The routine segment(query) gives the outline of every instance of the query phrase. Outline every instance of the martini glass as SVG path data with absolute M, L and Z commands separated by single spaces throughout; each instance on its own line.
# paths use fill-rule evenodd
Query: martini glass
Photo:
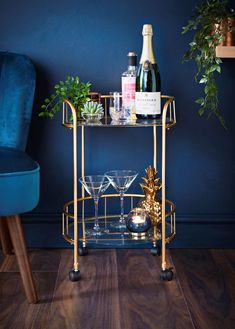
M 121 230 L 122 230 L 126 228 L 126 222 L 124 216 L 124 194 L 128 189 L 137 176 L 139 174 L 135 171 L 129 170 L 114 170 L 112 171 L 106 172 L 105 175 L 109 180 L 111 184 L 114 188 L 120 195 L 120 206 L 121 210 L 119 222 L 111 224 L 113 225 L 111 226 Z
M 92 197 L 94 201 L 95 211 L 95 220 L 93 228 L 90 229 L 85 232 L 90 236 L 94 236 L 101 235 L 103 232 L 107 234 L 108 230 L 102 230 L 100 227 L 98 220 L 98 205 L 99 199 L 103 194 L 110 184 L 110 181 L 103 175 L 93 175 L 91 176 L 85 176 L 80 178 L 79 180 L 80 182 L 84 187 L 88 194 Z

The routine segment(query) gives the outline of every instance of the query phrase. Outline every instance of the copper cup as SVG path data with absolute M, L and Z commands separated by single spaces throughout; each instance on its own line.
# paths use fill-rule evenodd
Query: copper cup
M 235 31 L 231 31 L 233 30 L 231 29 L 235 27 L 235 19 L 230 17 L 227 20 L 227 30 L 225 38 L 225 45 L 228 46 L 235 46 Z
M 101 103 L 101 94 L 97 92 L 90 92 L 89 96 L 91 100 L 91 101 Z

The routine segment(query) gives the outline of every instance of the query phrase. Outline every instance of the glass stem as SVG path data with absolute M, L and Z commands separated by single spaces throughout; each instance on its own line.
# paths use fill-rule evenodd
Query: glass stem
M 98 206 L 99 198 L 94 198 L 95 212 L 95 219 L 94 226 L 94 230 L 98 231 L 100 229 L 98 221 Z
M 120 193 L 120 206 L 121 210 L 120 221 L 121 223 L 125 223 L 124 214 L 124 193 L 122 190 Z

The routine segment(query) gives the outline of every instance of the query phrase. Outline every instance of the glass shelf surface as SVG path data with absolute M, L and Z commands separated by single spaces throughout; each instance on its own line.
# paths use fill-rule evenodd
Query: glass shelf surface
M 132 128 L 145 127 L 150 127 L 157 126 L 161 127 L 162 125 L 162 119 L 138 119 L 134 121 L 124 122 L 115 122 L 109 117 L 104 117 L 103 119 L 96 123 L 87 123 L 87 122 L 83 120 L 79 120 L 77 123 L 78 126 L 91 127 L 98 127 L 103 128 L 112 127 L 127 128 L 134 127 Z M 169 128 L 175 125 L 173 121 L 168 118 L 167 117 L 166 124 L 167 128 Z M 72 122 L 64 122 L 63 125 L 64 126 L 68 128 L 72 128 L 73 126 Z
M 96 246 L 103 247 L 107 246 L 120 247 L 135 247 L 140 246 L 147 248 L 152 246 L 153 236 L 153 228 L 150 229 L 146 235 L 146 237 L 141 239 L 133 239 L 127 229 L 122 231 L 114 229 L 111 224 L 119 220 L 119 216 L 113 218 L 107 222 L 100 222 L 101 227 L 105 227 L 109 229 L 109 233 L 105 233 L 100 236 L 89 238 L 88 236 L 86 239 L 86 245 L 89 247 Z M 173 233 L 169 220 L 168 219 L 166 229 L 166 235 L 170 237 Z M 70 223 L 68 229 L 68 236 L 73 237 L 73 223 Z M 79 243 L 82 243 L 82 231 L 80 227 L 79 234 Z M 92 222 L 86 224 L 86 228 L 92 226 L 94 221 L 90 221 Z M 158 236 L 160 240 L 162 238 Z

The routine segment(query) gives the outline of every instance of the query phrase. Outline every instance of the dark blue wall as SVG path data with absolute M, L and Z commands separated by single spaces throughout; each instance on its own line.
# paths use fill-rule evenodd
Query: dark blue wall
M 26 54 L 34 61 L 37 71 L 37 88 L 28 151 L 41 165 L 41 201 L 34 213 L 29 215 L 26 223 L 36 223 L 26 227 L 29 242 L 34 246 L 63 245 L 59 232 L 59 214 L 64 203 L 72 198 L 72 137 L 71 132 L 61 127 L 61 116 L 59 115 L 52 121 L 37 117 L 43 99 L 49 94 L 57 81 L 65 78 L 67 74 L 78 74 L 82 80 L 92 82 L 93 90 L 104 92 L 120 89 L 120 76 L 126 65 L 126 55 L 129 50 L 135 50 L 140 56 L 142 44 L 141 28 L 144 23 L 152 23 L 154 30 L 154 45 L 161 74 L 163 91 L 176 97 L 178 123 L 176 128 L 169 132 L 167 154 L 167 197 L 175 201 L 177 205 L 177 213 L 181 229 L 175 245 L 182 246 L 189 246 L 194 236 L 194 226 L 188 227 L 188 223 L 193 223 L 198 229 L 195 245 L 200 245 L 198 236 L 201 235 L 201 246 L 210 245 L 216 246 L 225 245 L 235 215 L 234 188 L 235 181 L 234 102 L 235 60 L 224 60 L 222 68 L 223 72 L 218 81 L 220 88 L 220 104 L 228 126 L 228 131 L 224 130 L 216 119 L 207 120 L 197 115 L 197 107 L 193 100 L 202 92 L 194 80 L 195 67 L 193 63 L 182 64 L 182 58 L 191 36 L 181 36 L 181 27 L 185 24 L 193 9 L 201 1 L 191 0 L 178 1 L 170 0 L 159 1 L 151 0 L 147 2 L 138 0 L 124 1 L 111 0 L 91 1 L 80 0 L 54 1 L 36 0 L 31 2 L 25 1 L 9 0 L 1 3 L 0 18 L 0 49 Z M 134 168 L 143 176 L 144 169 L 152 160 L 152 148 L 151 129 L 121 129 L 101 130 L 97 128 L 86 131 L 86 173 L 101 173 L 112 168 Z M 205 221 L 209 226 L 209 238 L 202 235 Z M 138 181 L 132 188 L 138 190 Z M 224 235 L 220 245 L 221 231 Z

